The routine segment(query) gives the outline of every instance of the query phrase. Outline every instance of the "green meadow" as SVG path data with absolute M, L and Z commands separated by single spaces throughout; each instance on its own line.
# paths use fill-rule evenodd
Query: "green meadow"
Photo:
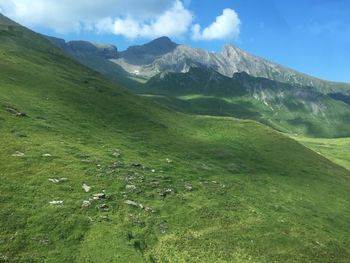
M 307 147 L 284 135 L 258 122 L 225 117 L 196 116 L 179 113 L 148 99 L 131 94 L 125 89 L 106 80 L 99 74 L 75 62 L 39 35 L 19 26 L 11 26 L 0 31 L 0 262 L 350 262 L 350 172 L 342 153 L 349 152 L 340 145 L 349 146 L 349 141 L 302 141 Z M 319 144 L 334 145 L 333 150 L 317 148 Z

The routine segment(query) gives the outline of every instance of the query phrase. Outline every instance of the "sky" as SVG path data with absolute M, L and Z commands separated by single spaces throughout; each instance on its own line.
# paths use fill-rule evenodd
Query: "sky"
M 350 82 L 350 0 L 193 0 L 38 0 L 0 0 L 0 12 L 18 22 L 37 32 L 70 40 L 85 40 L 98 43 L 108 43 L 116 45 L 120 51 L 131 45 L 142 44 L 161 36 L 167 36 L 177 43 L 205 49 L 219 53 L 225 43 L 229 43 L 237 46 L 253 54 L 302 72 L 324 79 L 345 82 Z

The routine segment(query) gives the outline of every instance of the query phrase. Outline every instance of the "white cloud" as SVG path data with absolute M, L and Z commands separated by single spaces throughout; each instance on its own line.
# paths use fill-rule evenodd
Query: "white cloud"
M 124 36 L 128 38 L 148 37 L 171 36 L 179 36 L 187 32 L 192 23 L 193 17 L 190 11 L 184 8 L 183 4 L 179 1 L 175 1 L 173 6 L 162 14 L 154 19 L 147 21 L 139 21 L 129 16 L 125 18 L 117 18 L 113 20 L 112 18 L 106 18 L 99 21 L 96 25 L 97 30 L 100 32 L 104 32 L 111 33 Z
M 192 25 L 192 38 L 195 40 L 214 40 L 218 39 L 237 38 L 240 33 L 240 28 L 241 22 L 239 17 L 237 13 L 232 9 L 226 8 L 228 9 L 224 9 L 222 15 L 218 16 L 214 22 L 203 30 L 201 30 L 201 26 L 198 24 Z
M 216 21 L 206 28 L 202 30 L 199 24 L 193 25 L 194 16 L 188 8 L 192 0 L 97 0 L 0 0 L 0 9 L 6 15 L 18 22 L 26 26 L 33 27 L 38 26 L 48 28 L 60 33 L 66 33 L 84 31 L 95 31 L 99 33 L 120 35 L 130 39 L 137 38 L 152 38 L 161 36 L 178 37 L 190 34 L 192 29 L 192 38 L 198 40 L 209 40 L 230 38 L 239 36 L 240 26 L 240 21 L 238 16 L 234 10 L 230 9 L 225 9 L 222 15 L 216 18 Z
M 61 33 L 76 32 L 90 27 L 102 19 L 109 17 L 114 17 L 130 16 L 142 20 L 152 19 L 172 8 L 175 0 L 97 0 L 9 0 L 0 0 L 0 7 L 5 15 L 27 26 L 39 26 L 49 28 Z

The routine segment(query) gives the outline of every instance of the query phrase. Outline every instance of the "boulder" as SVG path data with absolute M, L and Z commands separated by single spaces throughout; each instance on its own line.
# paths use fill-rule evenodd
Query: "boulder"
M 193 189 L 192 185 L 188 185 L 190 184 L 186 185 L 185 186 L 185 190 L 188 191 L 192 191 Z
M 82 203 L 82 207 L 85 208 L 89 207 L 91 204 L 92 203 L 88 200 L 84 200 Z
M 98 210 L 107 212 L 108 210 L 109 212 L 109 208 L 107 204 L 102 204 L 97 207 L 98 209 Z
M 84 183 L 82 186 L 82 189 L 86 192 L 90 192 L 91 188 L 91 187 Z
M 99 200 L 106 199 L 106 194 L 104 193 L 97 193 L 99 194 L 94 194 L 93 197 L 94 200 Z
M 17 151 L 13 154 L 11 155 L 14 157 L 24 157 L 25 155 L 23 152 Z
M 135 201 L 129 200 L 127 200 L 123 202 L 125 203 L 125 204 L 137 207 L 138 205 Z
M 62 205 L 63 203 L 63 201 L 61 200 L 53 200 L 55 201 L 50 201 L 49 204 L 52 205 Z
M 58 183 L 66 181 L 68 181 L 68 178 L 50 178 L 47 180 L 53 183 Z

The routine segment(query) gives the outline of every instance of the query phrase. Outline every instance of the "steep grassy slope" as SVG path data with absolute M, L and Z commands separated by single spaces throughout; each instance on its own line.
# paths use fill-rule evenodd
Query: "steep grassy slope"
M 174 113 L 144 99 L 134 96 L 105 80 L 96 73 L 71 60 L 39 35 L 17 26 L 0 30 L 0 242 L 0 261 L 7 262 L 273 262 L 348 262 L 350 258 L 350 199 L 348 192 L 350 185 L 349 172 L 290 139 L 260 124 L 228 118 L 194 117 Z M 81 205 L 96 193 L 105 193 L 106 197 L 101 200 L 91 200 L 85 208 Z M 82 189 L 83 182 L 92 188 L 88 193 Z M 143 207 L 126 204 L 127 200 L 135 201 Z
M 134 81 L 132 76 L 121 68 L 120 66 L 110 61 L 110 59 L 117 58 L 119 54 L 116 47 L 111 45 L 99 45 L 84 41 L 74 41 L 66 42 L 65 40 L 53 37 L 47 36 L 43 36 L 46 38 L 53 44 L 58 47 L 62 50 L 68 55 L 75 59 L 84 65 L 100 73 L 109 79 L 118 84 L 126 85 L 129 89 L 134 89 L 141 85 L 140 84 L 139 81 Z
M 284 132 L 302 134 L 317 137 L 346 137 L 350 135 L 350 106 L 344 102 L 323 94 L 311 87 L 304 87 L 287 84 L 262 78 L 255 78 L 243 72 L 237 73 L 231 79 L 209 69 L 193 68 L 187 73 L 162 73 L 153 78 L 144 86 L 135 91 L 145 93 L 164 96 L 155 96 L 154 99 L 176 110 L 188 113 L 222 116 L 231 116 L 239 118 L 256 120 Z

